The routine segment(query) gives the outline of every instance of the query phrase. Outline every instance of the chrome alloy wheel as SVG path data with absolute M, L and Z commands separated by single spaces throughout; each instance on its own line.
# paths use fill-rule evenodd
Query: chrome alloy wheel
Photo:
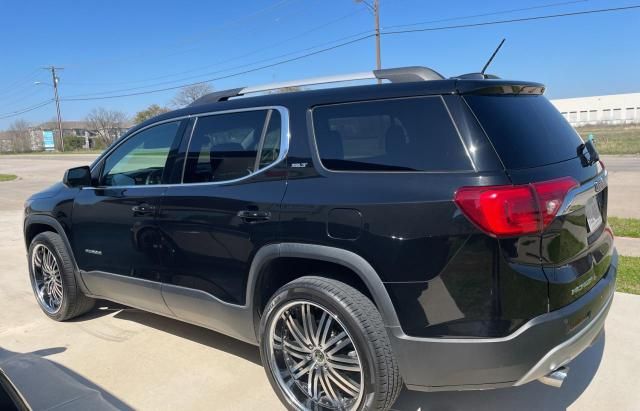
M 355 410 L 360 404 L 363 397 L 363 373 L 360 358 L 352 338 L 337 316 L 318 304 L 306 301 L 292 301 L 280 308 L 273 318 L 267 333 L 269 339 L 266 351 L 271 371 L 288 401 L 297 408 L 303 410 L 329 409 L 344 410 Z
M 33 250 L 31 260 L 34 291 L 40 304 L 48 313 L 53 314 L 57 313 L 61 309 L 64 294 L 60 267 L 55 255 L 48 247 L 43 244 L 37 244 Z

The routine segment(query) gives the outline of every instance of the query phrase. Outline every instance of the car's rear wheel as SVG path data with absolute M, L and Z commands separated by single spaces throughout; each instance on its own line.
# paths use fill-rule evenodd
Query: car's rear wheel
M 261 323 L 261 355 L 270 382 L 283 403 L 290 409 L 301 410 L 353 410 L 388 409 L 394 402 L 402 385 L 386 332 L 380 314 L 369 299 L 357 290 L 341 282 L 320 277 L 303 277 L 285 285 L 275 293 L 267 305 Z
M 76 282 L 72 260 L 62 240 L 58 234 L 51 232 L 44 232 L 37 235 L 33 240 L 29 248 L 29 268 L 31 284 L 37 301 L 44 314 L 57 321 L 64 321 L 85 313 L 94 306 L 94 300 L 84 295 Z

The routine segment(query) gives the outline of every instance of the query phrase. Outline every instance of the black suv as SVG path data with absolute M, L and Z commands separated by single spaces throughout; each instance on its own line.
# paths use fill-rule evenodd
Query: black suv
M 543 95 L 542 84 L 497 79 L 475 74 L 446 79 L 428 68 L 410 67 L 320 80 L 223 91 L 205 96 L 187 108 L 164 114 L 138 125 L 108 148 L 91 166 L 68 169 L 62 182 L 31 197 L 26 204 L 24 227 L 32 286 L 41 308 L 52 319 L 62 321 L 89 311 L 98 297 L 199 325 L 259 346 L 268 378 L 283 403 L 290 409 L 388 409 L 403 386 L 424 391 L 482 389 L 521 385 L 539 379 L 558 386 L 567 372 L 564 366 L 598 338 L 614 295 L 617 260 L 612 231 L 607 224 L 607 173 L 590 141 L 585 143 Z M 235 98 L 284 86 L 369 78 L 387 79 L 383 84 L 331 88 Z

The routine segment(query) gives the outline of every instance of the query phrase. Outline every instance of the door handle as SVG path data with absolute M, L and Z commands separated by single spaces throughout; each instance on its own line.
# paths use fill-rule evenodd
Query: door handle
M 144 203 L 142 204 L 136 205 L 131 208 L 133 212 L 134 216 L 139 216 L 150 215 L 154 214 L 156 209 L 154 206 Z
M 239 211 L 237 215 L 241 218 L 246 222 L 250 222 L 265 221 L 271 219 L 271 213 L 267 211 L 247 210 Z

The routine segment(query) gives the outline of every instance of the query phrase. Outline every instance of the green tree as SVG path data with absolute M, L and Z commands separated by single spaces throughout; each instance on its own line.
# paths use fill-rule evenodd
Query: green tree
M 158 104 L 152 104 L 144 110 L 137 112 L 133 120 L 134 124 L 138 124 L 151 118 L 164 113 L 165 113 L 171 110 L 167 107 L 156 105 Z
M 84 137 L 75 136 L 71 136 L 67 135 L 69 136 L 64 136 L 64 143 L 65 151 L 73 151 L 80 150 L 84 148 L 85 141 Z

